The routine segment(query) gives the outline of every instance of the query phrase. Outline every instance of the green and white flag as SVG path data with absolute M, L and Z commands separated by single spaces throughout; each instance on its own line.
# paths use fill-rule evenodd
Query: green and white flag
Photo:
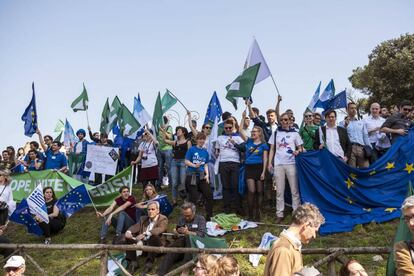
M 116 95 L 110 107 L 109 120 L 105 133 L 109 134 L 110 132 L 117 122 L 117 121 L 122 109 L 122 104 L 117 96 Z
M 162 110 L 163 115 L 165 113 L 173 106 L 177 103 L 177 100 L 171 93 L 167 88 L 166 91 L 161 100 Z
M 122 104 L 121 111 L 119 115 L 118 123 L 122 134 L 124 136 L 128 136 L 137 131 L 141 126 L 130 111 L 129 110 L 124 104 Z
M 100 132 L 108 134 L 110 132 L 107 132 L 108 127 L 110 119 L 110 112 L 109 99 L 107 98 L 101 115 Z
M 241 75 L 236 78 L 233 82 L 226 87 L 227 92 L 226 99 L 232 103 L 235 109 L 237 110 L 237 98 L 249 98 L 251 95 L 256 79 L 258 72 L 260 68 L 260 62 L 244 70 Z
M 56 124 L 54 131 L 56 133 L 62 133 L 60 132 L 64 131 L 64 123 L 63 121 L 59 119 L 57 123 Z
M 72 108 L 74 112 L 81 111 L 86 111 L 88 108 L 88 103 L 89 99 L 88 98 L 87 91 L 84 84 L 83 85 L 83 90 L 80 96 L 75 99 L 72 104 L 71 107 Z
M 154 108 L 153 118 L 152 120 L 152 124 L 157 134 L 158 132 L 158 130 L 161 124 L 162 120 L 163 111 L 162 110 L 162 105 L 161 100 L 160 93 L 159 91 L 157 97 L 156 102 Z

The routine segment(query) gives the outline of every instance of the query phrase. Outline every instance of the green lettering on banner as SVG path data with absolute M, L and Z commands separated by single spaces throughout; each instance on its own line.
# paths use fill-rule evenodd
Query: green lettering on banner
M 51 186 L 54 190 L 58 199 L 77 186 L 84 184 L 83 183 L 60 172 L 49 170 L 45 170 L 43 171 L 33 171 L 21 174 L 12 175 L 12 179 L 10 186 L 13 192 L 13 198 L 18 202 L 25 198 L 27 198 L 39 183 L 44 187 Z M 107 181 L 97 186 L 93 186 L 88 184 L 85 184 L 89 192 L 93 201 L 96 206 L 109 206 L 115 198 L 119 195 L 118 188 L 124 185 L 130 186 L 131 180 L 132 167 L 130 166 L 125 169 Z

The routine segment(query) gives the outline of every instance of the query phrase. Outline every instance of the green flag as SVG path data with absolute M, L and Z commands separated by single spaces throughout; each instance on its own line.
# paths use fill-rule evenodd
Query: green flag
M 158 92 L 158 94 L 155 105 L 154 109 L 152 125 L 153 125 L 155 131 L 158 133 L 158 129 L 161 124 L 162 120 L 162 116 L 163 114 L 161 100 L 160 92 Z
M 191 247 L 196 248 L 228 248 L 227 243 L 225 239 L 221 238 L 214 238 L 206 236 L 204 237 L 189 235 L 191 246 Z
M 138 130 L 141 126 L 130 111 L 129 110 L 124 104 L 122 104 L 121 113 L 120 111 L 118 122 L 121 132 L 123 136 L 128 136 L 132 134 Z
M 237 102 L 236 98 L 240 97 L 245 98 L 250 97 L 255 83 L 258 72 L 260 67 L 260 63 L 249 67 L 243 71 L 241 75 L 236 78 L 233 82 L 226 87 L 227 92 L 226 99 L 232 103 L 235 109 L 237 110 Z
M 109 123 L 110 113 L 109 99 L 107 98 L 106 102 L 103 109 L 101 116 L 100 131 L 101 133 L 105 133 L 107 134 L 110 132 L 107 132 L 108 127 Z
M 117 120 L 120 114 L 122 109 L 122 105 L 118 97 L 116 95 L 110 107 L 109 120 L 105 133 L 109 134 L 110 132 L 117 122 Z
M 74 112 L 81 111 L 86 111 L 88 108 L 88 103 L 89 99 L 88 98 L 87 91 L 84 84 L 83 85 L 83 90 L 80 96 L 75 99 L 72 104 L 71 107 L 72 108 Z
M 60 132 L 64 131 L 64 123 L 63 121 L 59 119 L 55 127 L 54 132 L 57 133 L 62 133 Z
M 61 142 L 63 131 L 61 132 L 60 133 L 54 140 L 55 141 Z
M 172 95 L 171 93 L 167 88 L 166 91 L 161 100 L 162 110 L 162 114 L 166 113 L 169 109 L 177 103 L 177 99 L 173 96 Z
M 400 219 L 400 220 L 394 240 L 393 246 L 397 242 L 401 241 L 408 240 L 406 241 L 412 240 L 412 235 L 409 229 L 404 220 L 404 216 L 402 212 Z M 387 265 L 387 270 L 386 275 L 388 276 L 392 276 L 396 275 L 395 272 L 396 269 L 395 264 L 394 255 L 395 251 L 392 251 L 389 255 Z M 409 181 L 408 188 L 407 197 L 414 195 L 414 191 L 413 190 L 411 181 Z

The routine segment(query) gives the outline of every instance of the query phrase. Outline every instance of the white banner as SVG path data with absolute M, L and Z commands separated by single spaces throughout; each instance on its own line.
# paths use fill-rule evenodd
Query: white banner
M 42 186 L 40 183 L 35 189 L 29 196 L 27 200 L 29 207 L 31 213 L 39 218 L 44 222 L 49 223 L 49 217 L 47 211 L 46 204 L 44 198 Z
M 85 171 L 86 171 L 108 175 L 115 175 L 118 161 L 119 157 L 119 152 L 118 148 L 104 146 L 94 145 L 89 144 L 87 147 L 87 153 L 85 163 Z

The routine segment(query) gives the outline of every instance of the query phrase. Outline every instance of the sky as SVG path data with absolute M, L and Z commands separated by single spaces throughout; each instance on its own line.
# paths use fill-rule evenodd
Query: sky
M 80 95 L 84 82 L 89 94 L 89 120 L 93 130 L 99 130 L 100 117 L 105 101 L 117 95 L 124 104 L 132 109 L 134 96 L 140 93 L 143 106 L 152 114 L 157 93 L 168 88 L 180 99 L 187 108 L 199 114 L 201 125 L 212 93 L 217 91 L 223 108 L 240 117 L 243 105 L 236 111 L 225 98 L 225 87 L 241 73 L 253 36 L 257 40 L 282 96 L 281 110 L 292 108 L 298 118 L 308 104 L 320 80 L 323 89 L 332 77 L 338 92 L 351 87 L 348 79 L 353 69 L 367 64 L 369 54 L 379 43 L 414 31 L 414 2 L 409 0 L 393 1 L 384 0 L 314 1 L 218 1 L 164 1 L 159 0 L 147 1 L 128 0 L 118 1 L 93 0 L 55 1 L 49 0 L 26 1 L 2 0 L 0 4 L 0 97 L 2 105 L 0 149 L 12 144 L 16 148 L 31 140 L 37 140 L 36 134 L 31 138 L 24 136 L 23 123 L 20 118 L 31 98 L 31 83 L 35 83 L 39 127 L 43 134 L 57 135 L 53 131 L 58 120 L 68 119 L 74 129 L 87 128 L 85 111 L 74 113 L 70 107 L 73 100 Z M 252 94 L 254 103 L 263 113 L 276 105 L 276 91 L 272 81 L 268 78 L 255 86 Z M 172 112 L 173 125 L 184 124 L 184 109 L 177 104 Z

